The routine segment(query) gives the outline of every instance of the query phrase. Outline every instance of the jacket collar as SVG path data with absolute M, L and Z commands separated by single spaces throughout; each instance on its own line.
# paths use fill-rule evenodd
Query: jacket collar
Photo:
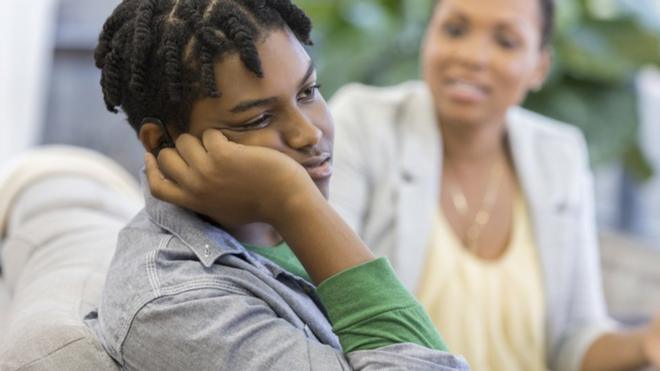
M 140 177 L 145 200 L 145 209 L 151 220 L 160 227 L 177 237 L 193 252 L 206 268 L 211 267 L 215 261 L 225 255 L 242 255 L 247 259 L 255 263 L 243 246 L 234 238 L 223 230 L 205 221 L 198 215 L 193 212 L 155 198 L 151 193 L 144 171 Z
M 425 84 L 421 83 L 412 89 L 412 93 L 406 95 L 396 114 L 396 138 L 399 142 L 399 186 L 397 209 L 397 214 L 413 216 L 400 219 L 397 228 L 397 246 L 415 246 L 415 252 L 408 248 L 393 249 L 394 254 L 390 257 L 398 268 L 398 273 L 402 281 L 409 289 L 414 290 L 421 274 L 421 267 L 426 256 L 425 252 L 428 236 L 425 232 L 431 231 L 437 204 L 438 184 L 440 180 L 440 170 L 442 147 L 442 143 L 436 120 L 432 96 Z
M 309 289 L 314 288 L 311 284 L 287 271 L 268 259 L 257 254 L 250 254 L 241 243 L 228 233 L 220 228 L 206 221 L 199 215 L 191 211 L 157 199 L 150 192 L 146 176 L 143 171 L 140 178 L 145 200 L 145 209 L 152 222 L 178 238 L 193 252 L 204 267 L 209 268 L 220 258 L 227 255 L 239 256 L 244 260 L 255 266 L 265 268 L 275 278 L 284 275 L 293 279 Z
M 515 168 L 523 189 L 531 208 L 538 212 L 563 213 L 575 200 L 570 200 L 570 195 L 576 193 L 567 187 L 579 183 L 566 177 L 581 172 L 575 171 L 570 167 L 581 166 L 572 153 L 562 153 L 560 149 L 566 146 L 558 146 L 554 137 L 549 135 L 542 135 L 551 125 L 546 125 L 549 119 L 515 106 L 508 112 L 507 127 L 507 132 Z
M 432 95 L 425 83 L 419 83 L 418 88 L 405 98 L 406 102 L 400 106 L 395 122 L 399 123 L 397 130 L 397 136 L 400 143 L 401 153 L 402 177 L 404 181 L 413 182 L 417 179 L 427 178 L 429 174 L 436 173 L 441 159 L 442 149 L 442 142 L 437 122 Z

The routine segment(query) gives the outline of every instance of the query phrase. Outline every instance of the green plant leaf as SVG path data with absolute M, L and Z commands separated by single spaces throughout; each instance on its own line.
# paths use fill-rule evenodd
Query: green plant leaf
M 624 155 L 624 165 L 626 169 L 628 169 L 635 180 L 640 183 L 648 181 L 654 176 L 654 169 L 638 144 L 635 143 L 630 146 Z
M 577 80 L 569 76 L 564 76 L 561 83 L 548 87 L 537 93 L 530 95 L 525 103 L 526 107 L 549 117 L 578 126 L 584 132 L 590 146 L 590 154 L 593 163 L 606 163 L 622 158 L 631 145 L 637 142 L 638 115 L 637 110 L 637 99 L 633 87 L 623 88 L 617 85 L 609 85 Z
M 567 72 L 578 78 L 615 83 L 625 83 L 630 80 L 639 68 L 648 64 L 660 64 L 660 36 L 639 26 L 632 18 L 628 17 L 609 21 L 586 20 L 579 25 L 564 31 L 558 36 L 555 45 L 557 54 Z

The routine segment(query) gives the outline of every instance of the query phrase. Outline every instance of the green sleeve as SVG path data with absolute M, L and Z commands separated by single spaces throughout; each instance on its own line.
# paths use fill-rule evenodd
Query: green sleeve
M 446 345 L 425 311 L 407 289 L 403 287 L 386 258 L 380 258 L 359 266 L 346 270 L 322 282 L 317 288 L 317 292 L 328 313 L 329 318 L 345 352 L 374 349 L 398 343 L 412 343 L 436 350 L 447 351 Z

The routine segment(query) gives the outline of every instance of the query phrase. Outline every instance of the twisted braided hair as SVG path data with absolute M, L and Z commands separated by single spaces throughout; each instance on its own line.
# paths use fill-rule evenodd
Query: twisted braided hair
M 245 67 L 259 78 L 263 77 L 262 65 L 257 50 L 257 44 L 273 30 L 289 28 L 302 44 L 311 45 L 311 22 L 304 12 L 289 0 L 123 0 L 106 21 L 99 37 L 99 42 L 94 54 L 96 66 L 102 71 L 101 82 L 105 105 L 109 111 L 117 113 L 119 107 L 124 111 L 131 126 L 138 132 L 143 117 L 156 117 L 182 131 L 188 130 L 188 122 L 194 101 L 203 97 L 218 97 L 222 94 L 217 89 L 214 64 L 227 54 L 237 53 Z

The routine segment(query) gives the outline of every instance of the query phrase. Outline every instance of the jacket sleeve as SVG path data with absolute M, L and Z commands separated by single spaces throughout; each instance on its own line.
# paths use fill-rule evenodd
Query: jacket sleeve
M 577 186 L 578 193 L 577 236 L 573 252 L 572 290 L 567 301 L 567 320 L 557 348 L 553 353 L 557 355 L 552 361 L 552 369 L 571 371 L 579 371 L 584 357 L 588 349 L 599 337 L 616 328 L 615 322 L 609 318 L 604 300 L 596 226 L 594 204 L 593 176 L 589 167 L 586 144 L 582 135 L 577 133 L 580 163 Z
M 239 290 L 227 288 L 199 289 L 160 298 L 144 306 L 135 317 L 122 347 L 123 368 L 129 370 L 183 370 L 190 369 L 213 370 L 337 370 L 469 370 L 463 360 L 448 353 L 413 344 L 395 344 L 374 349 L 346 353 L 319 342 L 304 329 L 300 329 L 281 318 L 262 300 Z

